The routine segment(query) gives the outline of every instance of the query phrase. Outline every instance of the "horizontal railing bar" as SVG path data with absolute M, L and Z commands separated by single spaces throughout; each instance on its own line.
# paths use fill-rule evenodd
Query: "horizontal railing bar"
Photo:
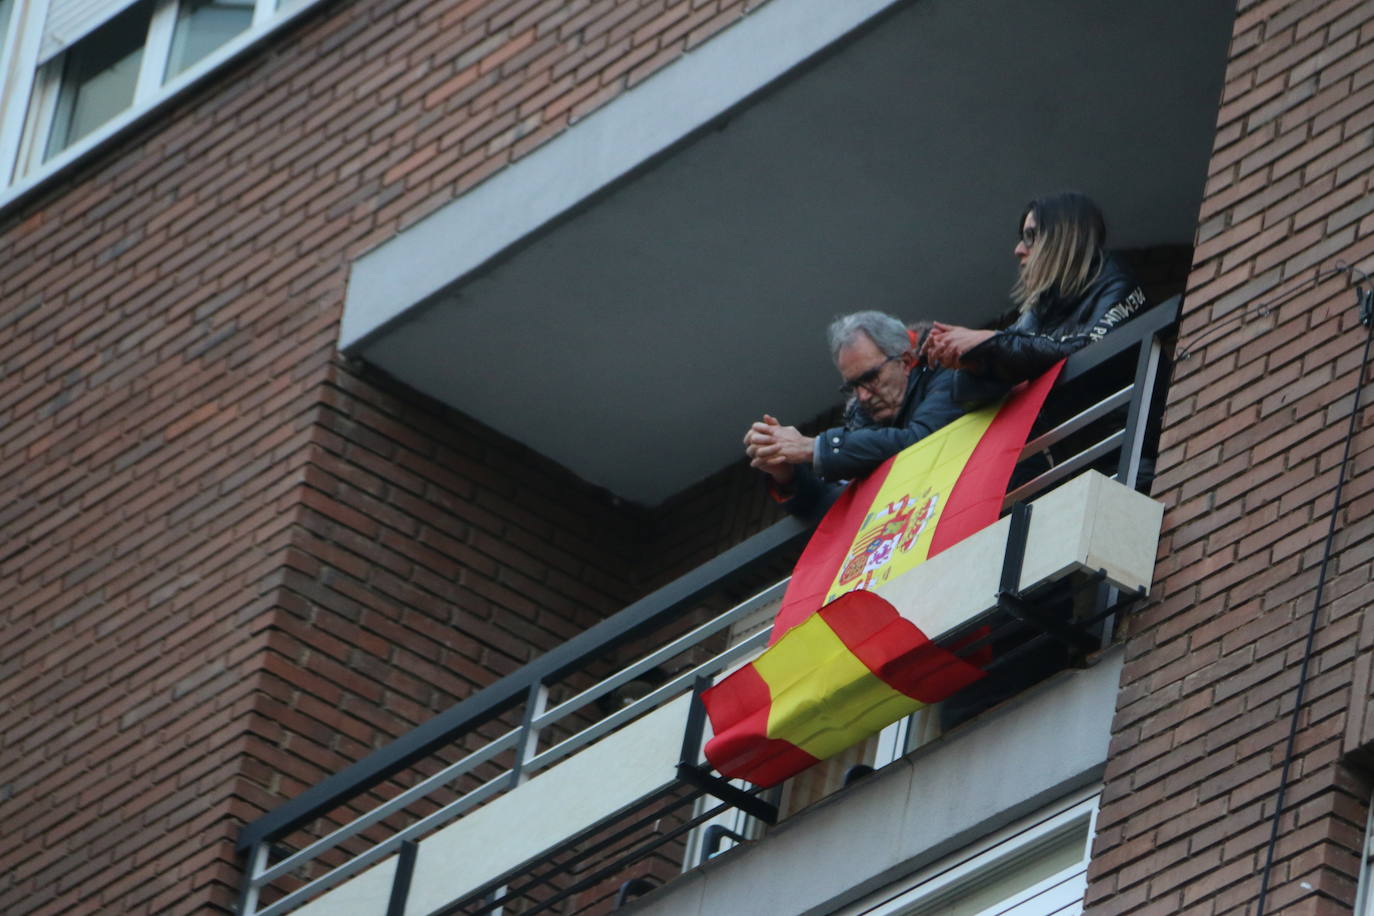
M 418 836 L 441 827 L 458 817 L 474 806 L 501 792 L 515 788 L 518 780 L 509 778 L 515 774 L 509 772 L 486 783 L 477 789 L 453 801 L 401 831 L 398 835 L 405 839 Z M 507 781 L 512 785 L 501 785 Z
M 371 811 L 349 822 L 328 835 L 298 851 L 263 873 L 255 882 L 261 886 L 303 865 L 352 836 L 426 795 L 431 791 L 465 774 L 470 770 L 516 745 L 520 732 L 518 728 L 509 731 L 500 737 L 427 778 Z
M 427 826 L 433 818 L 464 801 L 470 806 L 495 794 L 499 783 L 514 782 L 509 772 L 487 783 L 446 807 L 402 830 L 360 855 L 336 867 L 324 875 L 294 891 L 269 906 L 257 911 L 253 916 L 279 916 L 382 859 L 407 839 L 431 829 Z
M 428 778 L 400 795 L 287 858 L 254 878 L 253 886 L 262 887 L 313 860 L 319 855 L 445 783 L 515 745 L 521 730 L 514 729 L 477 751 Z M 742 656 L 761 647 L 769 632 L 764 630 L 663 685 L 640 699 L 528 761 L 523 771 L 529 774 L 558 760 L 626 722 L 654 709 L 686 691 L 697 675 L 715 673 Z M 783 580 L 676 641 L 680 645 L 693 636 L 709 635 L 751 612 L 774 597 L 788 582 Z M 451 805 L 406 829 L 405 835 L 447 812 L 456 818 L 463 810 L 453 811 Z M 493 793 L 489 791 L 480 797 L 468 801 L 470 805 Z M 509 774 L 504 773 L 493 782 L 507 778 Z M 319 885 L 318 890 L 327 890 L 329 886 Z M 399 835 L 387 839 L 388 844 Z
M 790 581 L 790 577 L 777 583 L 623 669 L 619 672 L 550 709 L 534 720 L 533 727 L 541 729 L 621 686 L 663 661 L 672 658 L 765 605 L 783 591 Z
M 1019 457 L 1018 461 L 1043 450 L 1061 441 L 1074 432 L 1118 408 L 1129 403 L 1134 388 L 1131 384 L 1066 420 L 1026 444 Z
M 583 747 L 627 721 L 661 706 L 687 690 L 697 676 L 716 673 L 735 661 L 762 647 L 771 632 L 771 627 L 758 632 L 694 668 L 680 674 L 640 699 L 548 749 L 531 757 L 526 763 L 525 772 L 532 773 Z
M 1120 447 L 1125 437 L 1124 431 L 1118 431 L 1088 448 L 1069 458 L 1008 494 L 1003 503 L 1003 509 L 1041 491 L 1047 486 L 1086 466 L 1098 458 Z
M 1055 387 L 1071 382 L 1117 356 L 1149 340 L 1175 323 L 1182 303 L 1182 296 L 1175 296 L 1141 313 L 1125 324 L 1091 345 L 1073 353 L 1068 359 Z
M 553 650 L 453 706 L 360 761 L 316 784 L 295 798 L 242 828 L 236 846 L 243 853 L 260 841 L 277 839 L 418 761 L 465 733 L 510 709 L 524 699 L 533 683 L 555 681 L 594 657 L 611 650 L 667 620 L 710 591 L 733 578 L 754 563 L 771 556 L 802 540 L 811 529 L 790 516 L 726 551 L 691 572 L 634 603 Z

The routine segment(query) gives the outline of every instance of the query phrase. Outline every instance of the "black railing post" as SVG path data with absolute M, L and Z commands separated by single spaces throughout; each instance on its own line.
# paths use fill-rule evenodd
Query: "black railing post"
M 386 916 L 404 916 L 410 890 L 419 844 L 413 840 L 406 840 L 401 843 L 392 885 Z
M 1118 464 L 1117 481 L 1136 490 L 1140 477 L 1140 463 L 1143 456 L 1146 432 L 1151 414 L 1154 391 L 1162 348 L 1157 333 L 1140 342 L 1137 354 L 1133 386 L 1133 392 L 1123 430 L 1124 434 Z
M 705 724 L 705 708 L 701 698 L 702 694 L 711 684 L 710 679 L 704 676 L 695 679 L 677 772 L 678 779 L 715 797 L 768 824 L 776 824 L 778 811 L 776 806 L 730 784 L 728 780 L 711 774 L 711 768 L 698 762 Z
M 1032 506 L 1022 502 L 1016 502 L 1011 508 L 1007 540 L 999 582 L 999 596 L 1006 594 L 1019 594 L 1021 577 L 1028 537 Z
M 704 734 L 705 708 L 700 696 L 711 686 L 711 679 L 703 675 L 697 677 L 694 682 L 679 760 L 679 766 L 696 766 L 699 761 L 699 754 Z
M 1072 624 L 1061 621 L 1039 609 L 1021 593 L 1020 582 L 1028 539 L 1032 509 L 1030 505 L 1018 502 L 1012 506 L 996 605 L 1005 613 L 1032 626 L 1077 652 L 1087 652 L 1092 648 L 1093 640 Z

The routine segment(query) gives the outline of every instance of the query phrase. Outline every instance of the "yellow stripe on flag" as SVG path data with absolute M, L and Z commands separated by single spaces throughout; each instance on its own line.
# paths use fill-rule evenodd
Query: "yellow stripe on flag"
M 825 597 L 824 605 L 857 588 L 869 590 L 921 564 L 927 557 L 932 537 L 955 484 L 984 433 L 997 415 L 999 405 L 992 405 L 959 418 L 897 455 Z
M 768 651 L 701 695 L 716 734 L 705 747 L 706 758 L 724 775 L 771 787 L 820 759 L 829 758 L 928 703 L 937 703 L 979 679 L 990 656 L 986 646 L 967 658 L 934 641 L 945 634 L 921 630 L 922 607 L 897 609 L 870 590 L 996 521 L 1012 471 L 1061 363 L 1032 383 L 1014 390 L 1005 404 L 966 415 L 894 457 L 844 491 L 818 527 L 796 567 L 775 621 Z
M 820 760 L 831 757 L 924 705 L 890 687 L 875 675 L 847 647 L 818 613 L 792 629 L 752 664 L 769 688 L 772 699 L 767 728 L 768 737 L 787 741 Z

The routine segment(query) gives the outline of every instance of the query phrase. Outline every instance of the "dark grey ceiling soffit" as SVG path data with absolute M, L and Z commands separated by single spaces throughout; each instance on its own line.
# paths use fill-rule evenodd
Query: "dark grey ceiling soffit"
M 653 505 L 738 458 L 746 425 L 766 411 L 792 423 L 815 416 L 837 398 L 822 332 L 833 315 L 862 308 L 885 309 L 903 317 L 978 323 L 1006 308 L 1016 216 L 1028 198 L 1065 187 L 1086 191 L 1104 206 L 1116 247 L 1192 244 L 1235 4 L 1226 0 L 1041 0 L 928 0 L 897 4 L 850 39 L 817 55 L 810 45 L 849 28 L 833 0 L 775 0 L 541 149 L 359 261 L 351 276 L 342 347 L 629 500 Z M 713 121 L 701 110 L 715 99 L 750 96 L 750 80 L 790 64 L 776 46 L 795 39 L 806 61 Z M 710 125 L 673 146 L 674 137 L 705 119 Z M 642 167 L 640 151 L 671 147 Z

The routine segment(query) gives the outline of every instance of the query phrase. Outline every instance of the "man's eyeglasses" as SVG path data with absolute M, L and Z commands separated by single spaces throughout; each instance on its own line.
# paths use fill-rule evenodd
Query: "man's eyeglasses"
M 839 386 L 839 392 L 846 398 L 853 397 L 860 388 L 866 390 L 872 395 L 876 394 L 872 388 L 885 366 L 894 361 L 901 359 L 901 356 L 889 356 L 881 363 Z

